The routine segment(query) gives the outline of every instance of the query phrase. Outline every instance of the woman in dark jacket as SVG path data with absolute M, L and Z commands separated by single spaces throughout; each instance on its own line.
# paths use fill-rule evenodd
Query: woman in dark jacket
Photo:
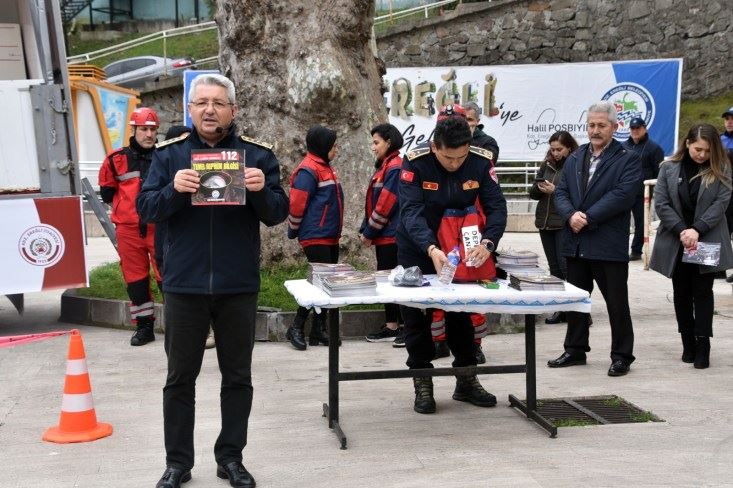
M 292 174 L 290 180 L 290 207 L 288 219 L 288 237 L 292 239 L 297 238 L 309 262 L 338 263 L 339 243 L 343 222 L 343 192 L 335 171 L 330 163 L 337 155 L 336 138 L 336 131 L 317 125 L 310 128 L 306 136 L 307 154 Z M 304 326 L 310 310 L 299 306 L 292 326 L 287 331 L 286 336 L 296 350 L 305 350 L 307 346 L 304 337 Z M 328 346 L 328 335 L 326 331 L 326 311 L 315 314 L 309 337 L 309 345 L 314 346 L 320 343 Z
M 674 309 L 683 346 L 682 362 L 693 363 L 695 368 L 702 369 L 709 367 L 709 358 L 714 306 L 713 283 L 717 272 L 733 267 L 733 251 L 725 215 L 731 196 L 731 166 L 715 128 L 708 124 L 699 124 L 692 127 L 672 158 L 661 165 L 654 194 L 655 209 L 660 221 L 655 240 L 649 267 L 672 279 Z M 720 260 L 715 266 L 682 262 L 683 251 L 697 250 L 699 243 L 720 244 Z
M 375 166 L 376 170 L 371 179 L 366 193 L 365 216 L 360 229 L 361 244 L 368 247 L 374 244 L 378 270 L 389 270 L 397 266 L 397 248 L 395 234 L 399 218 L 398 189 L 400 172 L 402 161 L 399 151 L 403 144 L 403 138 L 399 130 L 391 124 L 379 124 L 371 130 L 372 139 L 371 148 L 376 158 Z M 393 346 L 399 347 L 404 346 L 404 339 L 397 330 L 400 321 L 399 306 L 394 304 L 385 304 L 386 323 L 380 330 L 365 336 L 368 342 L 383 342 L 394 341 Z
M 534 183 L 529 192 L 531 198 L 539 201 L 537 205 L 535 224 L 539 231 L 543 247 L 550 269 L 551 274 L 562 279 L 566 279 L 566 261 L 562 254 L 562 241 L 564 222 L 555 209 L 554 198 L 555 185 L 560 181 L 563 165 L 567 156 L 578 148 L 578 144 L 568 131 L 557 131 L 549 139 L 549 150 L 537 173 Z M 544 321 L 549 324 L 561 323 L 567 321 L 564 312 L 557 312 Z

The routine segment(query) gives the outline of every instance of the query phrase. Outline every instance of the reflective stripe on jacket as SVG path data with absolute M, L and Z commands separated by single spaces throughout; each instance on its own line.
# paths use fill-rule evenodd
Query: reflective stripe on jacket
M 329 163 L 309 152 L 304 159 L 293 172 L 290 179 L 290 200 L 288 220 L 288 237 L 292 239 L 297 238 L 303 247 L 311 245 L 331 245 L 338 244 L 342 229 L 343 221 L 343 192 L 335 171 Z
M 392 244 L 396 242 L 395 233 L 399 221 L 398 204 L 398 196 L 399 178 L 402 161 L 398 150 L 386 156 L 382 164 L 375 172 L 370 181 L 366 195 L 365 210 L 365 216 L 359 232 L 372 241 L 376 245 Z

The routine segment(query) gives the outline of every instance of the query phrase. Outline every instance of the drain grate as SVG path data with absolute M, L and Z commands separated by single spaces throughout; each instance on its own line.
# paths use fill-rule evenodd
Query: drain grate
M 537 404 L 538 413 L 557 427 L 566 427 L 626 423 L 659 422 L 665 421 L 651 412 L 641 409 L 620 397 L 613 395 L 573 398 L 545 399 L 538 399 Z

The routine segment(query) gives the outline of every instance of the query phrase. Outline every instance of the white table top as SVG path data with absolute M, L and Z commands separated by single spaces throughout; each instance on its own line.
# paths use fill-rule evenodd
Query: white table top
M 501 289 L 485 289 L 477 284 L 459 284 L 443 285 L 438 282 L 435 275 L 427 275 L 431 285 L 422 287 L 395 287 L 388 283 L 377 283 L 376 294 L 363 296 L 341 297 L 332 297 L 322 290 L 309 283 L 305 279 L 285 281 L 284 286 L 302 307 L 335 308 L 348 305 L 365 304 L 394 303 L 423 309 L 430 308 L 438 308 L 446 311 L 484 313 L 537 314 L 562 311 L 591 312 L 591 300 L 588 292 L 565 282 L 565 291 L 520 291 L 509 287 L 506 281 L 500 279 Z

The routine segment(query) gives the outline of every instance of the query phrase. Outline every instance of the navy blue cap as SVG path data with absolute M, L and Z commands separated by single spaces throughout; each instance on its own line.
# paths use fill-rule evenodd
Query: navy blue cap
M 733 106 L 732 105 L 727 111 L 722 114 L 722 117 L 731 116 L 733 116 Z
M 639 117 L 635 117 L 630 120 L 629 127 L 631 128 L 646 127 L 646 123 L 643 119 Z

